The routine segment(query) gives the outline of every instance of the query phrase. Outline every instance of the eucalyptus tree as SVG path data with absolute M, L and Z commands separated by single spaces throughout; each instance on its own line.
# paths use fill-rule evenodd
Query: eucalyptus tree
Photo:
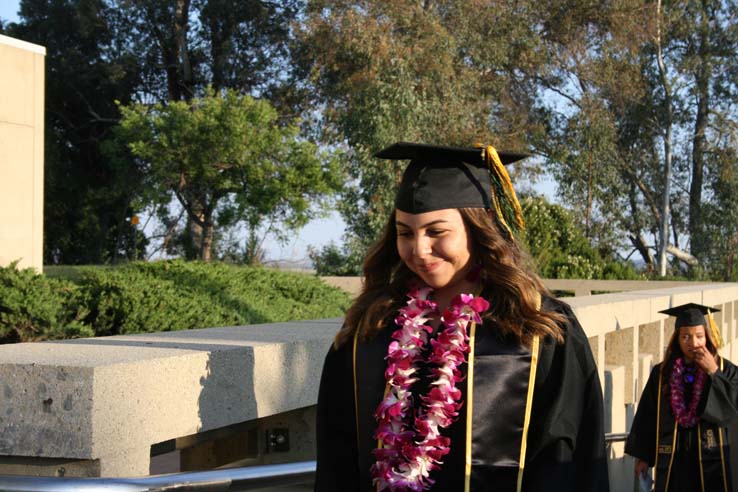
M 318 121 L 323 138 L 347 145 L 351 150 L 348 171 L 352 180 L 344 190 L 340 211 L 347 224 L 345 253 L 353 257 L 352 264 L 359 265 L 358 259 L 378 235 L 393 207 L 392 199 L 401 168 L 397 163 L 380 162 L 370 156 L 385 145 L 400 140 L 466 145 L 484 141 L 509 150 L 525 148 L 525 112 L 516 109 L 530 102 L 530 85 L 523 79 L 515 80 L 515 63 L 533 53 L 529 46 L 536 42 L 527 23 L 524 3 L 519 7 L 503 2 L 472 2 L 454 0 L 423 2 L 404 0 L 394 2 L 310 1 L 299 35 L 301 68 L 313 91 L 313 103 L 323 111 Z
M 670 255 L 691 266 L 701 260 L 703 269 L 711 268 L 700 244 L 706 237 L 705 228 L 713 227 L 702 218 L 701 208 L 722 196 L 712 191 L 714 180 L 703 180 L 703 172 L 716 173 L 718 157 L 727 147 L 719 140 L 725 125 L 735 125 L 735 77 L 730 68 L 736 66 L 735 7 L 732 1 L 700 2 L 648 2 L 625 0 L 604 5 L 592 1 L 573 5 L 557 1 L 539 3 L 540 26 L 547 63 L 529 76 L 539 79 L 542 89 L 534 111 L 545 123 L 534 137 L 535 147 L 548 158 L 549 168 L 558 179 L 563 200 L 581 210 L 586 230 L 593 207 L 610 229 L 610 237 L 627 236 L 646 264 L 656 266 L 652 251 Z M 657 244 L 647 244 L 651 237 Z

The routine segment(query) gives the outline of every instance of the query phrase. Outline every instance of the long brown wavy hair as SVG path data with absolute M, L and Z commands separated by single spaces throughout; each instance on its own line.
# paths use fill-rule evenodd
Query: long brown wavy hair
M 684 355 L 679 344 L 679 336 L 681 326 L 673 331 L 665 352 L 661 370 L 662 384 L 662 392 L 670 392 L 669 380 L 673 366 L 676 360 Z M 718 352 L 715 342 L 712 338 L 712 334 L 708 324 L 702 324 L 705 333 L 707 349 L 715 357 Z
M 494 321 L 503 336 L 511 335 L 529 347 L 533 336 L 550 337 L 558 342 L 564 341 L 561 325 L 566 319 L 556 312 L 540 310 L 541 296 L 549 293 L 533 269 L 526 253 L 503 233 L 488 210 L 480 208 L 460 208 L 459 212 L 469 233 L 472 260 L 481 266 L 484 290 L 491 305 L 485 317 Z M 334 343 L 337 348 L 353 337 L 358 329 L 360 340 L 370 339 L 390 323 L 400 307 L 406 303 L 408 283 L 415 276 L 402 261 L 396 246 L 397 234 L 394 211 L 389 218 L 381 237 L 368 252 L 364 262 L 364 281 L 362 291 L 347 312 L 343 327 L 336 336 Z

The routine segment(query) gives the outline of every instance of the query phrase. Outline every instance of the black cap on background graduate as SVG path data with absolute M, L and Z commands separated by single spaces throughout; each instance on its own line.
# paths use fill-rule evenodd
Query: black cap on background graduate
M 721 310 L 710 307 L 694 303 L 689 303 L 674 307 L 658 312 L 676 317 L 675 326 L 675 330 L 683 326 L 693 326 L 702 325 L 711 330 L 712 338 L 717 348 L 721 348 L 723 344 L 722 338 L 715 322 L 712 316 L 712 312 L 718 312 Z
M 505 165 L 526 158 L 527 154 L 499 152 L 492 146 L 466 147 L 453 147 L 403 142 L 397 142 L 374 155 L 379 158 L 394 160 L 411 160 L 405 171 L 397 194 L 395 206 L 399 210 L 414 214 L 452 208 L 479 208 L 494 209 L 500 222 L 510 234 L 524 228 L 522 212 Z

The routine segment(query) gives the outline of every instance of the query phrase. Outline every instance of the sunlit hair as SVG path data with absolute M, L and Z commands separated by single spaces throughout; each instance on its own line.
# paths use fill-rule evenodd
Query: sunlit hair
M 560 324 L 565 321 L 565 317 L 557 313 L 540 309 L 541 295 L 548 295 L 548 291 L 533 270 L 527 256 L 516 243 L 504 236 L 488 211 L 480 208 L 458 209 L 469 232 L 472 260 L 481 266 L 485 292 L 494 294 L 487 297 L 491 305 L 485 317 L 493 320 L 502 334 L 515 337 L 522 343 L 529 346 L 533 336 L 550 337 L 558 342 L 564 341 Z M 369 251 L 364 262 L 364 281 L 362 291 L 347 312 L 344 325 L 337 335 L 334 343 L 337 348 L 354 336 L 358 329 L 360 340 L 370 339 L 394 320 L 400 307 L 407 302 L 408 281 L 416 276 L 405 265 L 401 259 L 396 246 L 397 233 L 393 211 L 382 235 Z
M 679 335 L 682 327 L 676 328 L 671 336 L 664 355 L 661 374 L 663 383 L 662 388 L 663 391 L 669 391 L 669 379 L 674 364 L 677 358 L 684 357 L 684 355 L 679 344 Z M 702 324 L 706 340 L 706 346 L 709 352 L 715 357 L 718 352 L 710 330 L 707 324 Z

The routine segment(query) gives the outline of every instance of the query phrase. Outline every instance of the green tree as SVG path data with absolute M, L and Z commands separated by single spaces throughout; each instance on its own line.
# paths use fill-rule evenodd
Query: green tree
M 524 197 L 521 203 L 526 223 L 526 229 L 519 239 L 525 244 L 541 276 L 548 278 L 615 279 L 635 279 L 640 277 L 634 266 L 616 257 L 609 251 L 597 251 L 592 247 L 570 212 L 560 205 L 548 203 L 543 197 Z
M 289 63 L 291 27 L 301 5 L 300 0 L 287 0 L 283 2 L 226 0 L 21 0 L 19 23 L 3 24 L 4 34 L 46 46 L 46 86 L 45 263 L 96 263 L 113 261 L 120 256 L 131 258 L 141 257 L 148 241 L 130 220 L 140 211 L 136 186 L 144 177 L 112 164 L 103 154 L 102 146 L 121 116 L 115 101 L 126 105 L 136 100 L 148 103 L 187 99 L 204 93 L 206 87 L 231 88 L 271 100 L 279 110 L 281 119 L 290 120 L 300 113 L 301 90 L 290 75 L 293 64 Z M 166 230 L 180 230 L 179 214 L 166 214 L 161 210 L 160 219 Z M 168 244 L 179 247 L 174 234 Z
M 360 7 L 353 1 L 310 1 L 299 37 L 302 66 L 313 90 L 313 103 L 324 109 L 319 122 L 321 135 L 325 140 L 348 144 L 351 149 L 348 172 L 351 179 L 344 191 L 339 209 L 347 225 L 346 243 L 347 264 L 358 266 L 368 245 L 375 240 L 393 207 L 393 199 L 403 164 L 375 160 L 370 155 L 384 146 L 398 140 L 470 145 L 479 142 L 492 143 L 508 150 L 520 149 L 524 145 L 522 128 L 529 123 L 517 117 L 516 107 L 528 104 L 530 87 L 516 82 L 513 60 L 525 60 L 534 41 L 520 16 L 524 16 L 526 6 L 478 3 L 471 9 L 467 2 L 451 0 L 439 2 L 403 2 L 363 2 Z M 336 248 L 325 248 L 323 264 L 335 263 Z
M 167 204 L 174 196 L 193 224 L 200 229 L 201 242 L 193 244 L 191 256 L 207 261 L 211 259 L 216 229 L 243 223 L 253 235 L 265 224 L 277 234 L 300 227 L 315 215 L 341 183 L 341 174 L 334 157 L 318 149 L 316 145 L 300 137 L 297 124 L 279 125 L 277 112 L 265 101 L 238 95 L 233 91 L 226 90 L 219 93 L 209 92 L 203 97 L 149 106 L 140 104 L 121 107 L 122 119 L 113 151 L 126 147 L 135 158 L 136 170 L 145 178 L 141 200 Z
M 23 0 L 20 4 L 20 23 L 7 25 L 6 34 L 46 47 L 44 246 L 44 263 L 96 263 L 109 261 L 118 253 L 116 247 L 128 243 L 131 251 L 145 246 L 145 241 L 130 221 L 130 188 L 118 181 L 119 176 L 102 155 L 100 146 L 118 120 L 119 113 L 114 101 L 128 102 L 138 82 L 137 62 L 127 52 L 117 50 L 116 31 L 111 25 L 116 14 L 101 0 Z
M 138 89 L 150 101 L 185 100 L 204 93 L 207 87 L 218 89 L 227 88 L 268 98 L 274 103 L 291 91 L 286 87 L 292 83 L 289 45 L 291 38 L 291 23 L 295 21 L 302 5 L 301 0 L 286 0 L 278 2 L 259 0 L 140 0 L 133 2 L 126 0 L 107 0 L 107 4 L 120 13 L 118 28 L 125 33 L 125 43 L 136 55 L 143 75 Z M 291 114 L 292 109 L 284 108 Z
M 702 232 L 707 225 L 700 211 L 717 198 L 710 177 L 718 172 L 716 155 L 729 147 L 720 142 L 726 126 L 735 126 L 735 77 L 724 67 L 736 64 L 735 2 L 723 1 L 649 3 L 638 0 L 604 4 L 596 2 L 561 2 L 556 0 L 539 3 L 535 25 L 539 27 L 547 63 L 536 67 L 527 76 L 540 82 L 542 92 L 532 110 L 542 124 L 533 141 L 535 149 L 547 157 L 549 168 L 558 177 L 562 199 L 580 211 L 585 230 L 592 210 L 599 212 L 610 232 L 601 238 L 590 235 L 598 246 L 609 238 L 627 237 L 648 265 L 655 265 L 652 249 L 668 251 L 673 257 L 693 262 L 685 248 L 703 263 L 702 271 L 709 271 L 714 258 L 702 257 L 700 242 L 709 236 Z M 669 235 L 650 246 L 644 237 L 660 238 L 663 225 Z M 596 163 L 595 174 L 590 173 L 589 159 Z M 673 160 L 670 176 L 665 164 Z M 595 187 L 588 186 L 593 175 Z M 590 210 L 589 198 L 595 199 Z

